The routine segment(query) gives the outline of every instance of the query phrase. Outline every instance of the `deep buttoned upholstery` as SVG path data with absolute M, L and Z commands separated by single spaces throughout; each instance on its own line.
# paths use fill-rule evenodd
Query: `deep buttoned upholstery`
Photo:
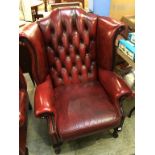
M 81 10 L 72 9 L 67 11 L 63 10 L 59 10 L 53 11 L 51 15 L 48 20 L 46 19 L 39 21 L 40 28 L 43 33 L 44 40 L 46 45 L 46 50 L 48 57 L 48 61 L 50 69 L 50 73 L 55 87 L 62 85 L 67 85 L 71 83 L 79 83 L 84 81 L 88 81 L 96 79 L 96 63 L 95 59 L 96 41 L 95 43 L 96 37 L 96 28 L 97 20 L 96 16 L 91 15 L 89 16 L 84 15 L 80 16 Z

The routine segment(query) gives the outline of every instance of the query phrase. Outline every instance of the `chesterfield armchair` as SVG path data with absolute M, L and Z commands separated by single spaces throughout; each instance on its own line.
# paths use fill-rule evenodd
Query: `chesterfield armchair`
M 124 25 L 108 17 L 101 17 L 94 14 L 88 13 L 81 9 L 76 7 L 71 7 L 67 8 L 56 9 L 51 12 L 49 16 L 36 22 L 24 27 L 20 32 L 20 44 L 23 44 L 31 54 L 32 62 L 32 67 L 33 77 L 37 85 L 34 98 L 34 112 L 36 117 L 45 118 L 47 121 L 52 142 L 54 148 L 56 153 L 60 153 L 60 147 L 64 141 L 72 140 L 106 130 L 110 129 L 114 129 L 113 136 L 118 137 L 118 129 L 122 126 L 124 118 L 121 102 L 122 98 L 131 94 L 131 91 L 124 81 L 113 72 L 115 49 L 114 45 L 117 34 L 124 28 Z
M 28 150 L 26 146 L 27 129 L 27 114 L 28 100 L 27 87 L 26 82 L 22 73 L 21 69 L 20 68 L 19 75 L 19 154 L 22 155 L 28 155 Z M 31 106 L 30 107 L 31 109 Z

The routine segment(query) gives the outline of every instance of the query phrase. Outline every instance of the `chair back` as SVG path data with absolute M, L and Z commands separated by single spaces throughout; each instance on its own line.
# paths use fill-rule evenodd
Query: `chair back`
M 38 21 L 39 26 L 41 30 L 45 44 L 45 49 L 47 56 L 48 64 L 51 76 L 53 82 L 55 87 L 62 85 L 67 85 L 73 83 L 77 83 L 84 82 L 96 79 L 97 72 L 96 65 L 96 34 L 97 16 L 92 14 L 87 14 L 83 9 L 77 8 L 72 7 L 70 8 L 66 8 L 56 9 L 52 11 L 50 15 L 46 18 Z

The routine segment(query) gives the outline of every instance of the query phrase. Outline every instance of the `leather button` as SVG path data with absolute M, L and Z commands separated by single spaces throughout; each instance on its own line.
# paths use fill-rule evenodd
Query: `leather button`
M 68 49 L 69 44 L 68 39 L 67 33 L 65 32 L 63 32 L 61 37 L 62 43 L 64 48 Z
M 61 59 L 61 62 L 64 62 L 66 58 L 66 52 L 65 48 L 61 47 L 62 48 L 58 48 L 59 56 L 60 61 Z
M 62 79 L 63 78 L 59 77 L 59 80 L 62 81 Z
M 76 30 L 73 34 L 72 38 L 72 42 L 75 47 L 78 48 L 79 48 L 80 41 L 80 37 L 78 32 Z

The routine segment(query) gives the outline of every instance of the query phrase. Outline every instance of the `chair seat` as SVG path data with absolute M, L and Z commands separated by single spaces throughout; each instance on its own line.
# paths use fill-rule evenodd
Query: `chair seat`
M 66 86 L 62 86 L 55 89 L 55 101 L 57 114 L 57 118 L 56 123 L 59 134 L 62 139 L 65 140 L 75 139 L 83 136 L 84 135 L 88 135 L 97 131 L 102 131 L 103 129 L 107 129 L 109 128 L 118 126 L 120 124 L 121 116 L 119 116 L 118 112 L 114 106 L 110 101 L 106 93 L 100 83 L 96 81 L 92 81 L 92 82 L 83 83 Z

